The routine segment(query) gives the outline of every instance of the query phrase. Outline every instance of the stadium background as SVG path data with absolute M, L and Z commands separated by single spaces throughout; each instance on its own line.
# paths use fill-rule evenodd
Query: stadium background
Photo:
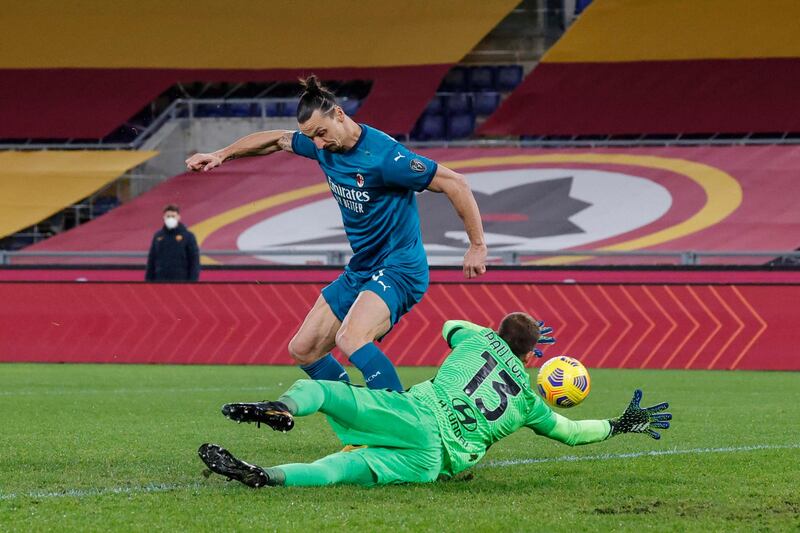
M 677 0 L 670 2 L 630 0 L 494 0 L 490 2 L 325 2 L 282 2 L 279 16 L 269 3 L 245 3 L 221 18 L 214 2 L 196 1 L 191 9 L 154 2 L 123 0 L 106 9 L 91 1 L 59 6 L 43 1 L 6 6 L 0 72 L 0 362 L 288 365 L 286 344 L 321 288 L 336 276 L 349 255 L 334 203 L 315 163 L 286 154 L 234 161 L 207 175 L 185 174 L 183 160 L 192 152 L 217 148 L 252 130 L 295 127 L 298 76 L 315 73 L 333 86 L 347 112 L 468 176 L 481 208 L 491 257 L 488 275 L 467 283 L 457 267 L 466 242 L 458 220 L 429 192 L 419 196 L 425 244 L 432 264 L 432 286 L 420 305 L 402 320 L 381 347 L 400 366 L 437 365 L 448 350 L 439 333 L 443 320 L 457 318 L 493 325 L 509 310 L 525 309 L 556 328 L 559 344 L 545 349 L 545 356 L 566 353 L 582 360 L 590 369 L 799 370 L 800 230 L 800 119 L 794 99 L 800 87 L 799 3 L 789 0 Z M 200 284 L 144 284 L 144 258 L 164 204 L 178 203 L 204 254 Z M 214 28 L 211 39 L 195 28 Z

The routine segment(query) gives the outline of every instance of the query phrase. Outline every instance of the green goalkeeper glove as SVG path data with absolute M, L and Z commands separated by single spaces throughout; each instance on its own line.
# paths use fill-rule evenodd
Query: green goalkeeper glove
M 611 427 L 611 436 L 623 433 L 647 433 L 654 439 L 660 439 L 661 435 L 652 428 L 667 429 L 671 426 L 668 421 L 672 419 L 672 414 L 662 412 L 670 406 L 667 402 L 660 403 L 651 407 L 643 408 L 639 406 L 642 396 L 642 390 L 638 389 L 634 392 L 632 400 L 622 415 L 616 418 L 609 420 Z

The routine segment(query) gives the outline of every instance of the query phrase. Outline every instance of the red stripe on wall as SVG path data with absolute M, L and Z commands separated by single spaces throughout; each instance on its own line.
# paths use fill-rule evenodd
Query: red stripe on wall
M 764 59 L 629 62 L 623 63 L 541 63 L 482 126 L 478 133 L 486 135 L 560 135 L 589 134 L 763 132 L 800 131 L 800 118 L 794 96 L 800 89 L 800 58 L 771 58 Z
M 443 321 L 457 318 L 494 326 L 506 312 L 523 309 L 555 326 L 559 344 L 546 349 L 546 356 L 567 353 L 594 367 L 800 370 L 800 356 L 793 347 L 799 343 L 800 285 L 597 285 L 465 284 L 433 284 L 422 302 L 381 342 L 381 348 L 398 364 L 437 365 L 448 351 L 440 335 Z M 317 295 L 322 284 L 198 284 L 164 285 L 120 283 L 92 284 L 60 283 L 0 283 L 0 361 L 219 364 L 291 364 L 285 347 Z
M 235 70 L 103 69 L 0 69 L 0 138 L 100 138 L 112 132 L 171 86 L 179 82 L 221 82 L 296 81 L 298 77 L 314 72 L 325 80 L 373 80 L 373 85 L 370 93 L 357 114 L 358 119 L 390 133 L 404 133 L 409 132 L 451 65 L 424 65 L 395 67 L 315 69 Z

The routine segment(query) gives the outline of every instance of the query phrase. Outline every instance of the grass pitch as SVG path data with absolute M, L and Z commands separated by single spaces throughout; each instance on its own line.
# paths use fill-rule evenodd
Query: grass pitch
M 287 462 L 310 461 L 341 448 L 322 415 L 299 419 L 295 430 L 286 434 L 229 422 L 218 413 L 221 403 L 275 398 L 302 374 L 293 367 L 252 367 L 43 365 L 0 364 L 0 530 L 105 530 L 145 531 L 162 530 L 359 530 L 583 531 L 602 530 L 716 531 L 721 530 L 798 530 L 800 521 L 800 373 L 592 370 L 592 393 L 583 405 L 561 413 L 574 418 L 606 418 L 622 412 L 636 386 L 644 389 L 643 405 L 669 400 L 675 420 L 660 442 L 641 435 L 624 435 L 596 445 L 570 448 L 523 430 L 493 447 L 482 464 L 465 479 L 416 486 L 305 488 L 252 490 L 217 476 L 205 479 L 195 449 L 204 441 L 223 444 L 240 457 L 265 466 Z M 407 385 L 432 376 L 434 368 L 404 368 L 400 374 Z

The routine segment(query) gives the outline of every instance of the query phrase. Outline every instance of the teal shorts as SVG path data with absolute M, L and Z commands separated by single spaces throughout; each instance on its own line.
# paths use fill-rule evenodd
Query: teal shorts
M 357 454 L 364 459 L 375 476 L 377 484 L 404 483 L 409 482 L 422 483 L 435 481 L 442 469 L 443 457 L 443 446 L 435 416 L 427 407 L 406 393 L 384 390 L 374 390 L 342 382 L 318 381 L 325 388 L 326 400 L 325 412 L 332 427 L 343 444 L 368 446 L 348 453 Z

